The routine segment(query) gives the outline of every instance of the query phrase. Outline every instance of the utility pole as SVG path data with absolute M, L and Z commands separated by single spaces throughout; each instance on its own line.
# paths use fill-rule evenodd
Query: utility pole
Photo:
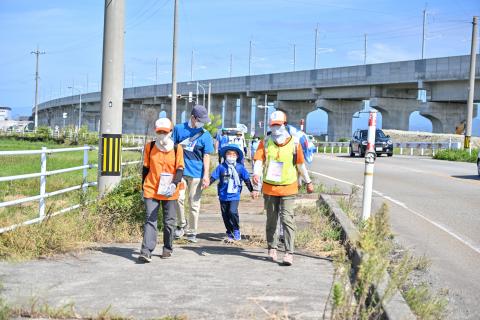
M 469 86 L 468 91 L 467 112 L 466 127 L 465 131 L 464 144 L 464 149 L 470 149 L 470 139 L 472 134 L 473 108 L 475 85 L 476 58 L 478 35 L 478 17 L 474 15 L 472 23 L 472 31 L 471 52 L 470 63 Z
M 296 44 L 293 44 L 293 71 L 296 71 Z
M 86 77 L 86 91 L 84 92 L 88 93 L 89 89 L 89 76 L 87 72 Z
M 233 61 L 233 54 L 230 54 L 230 62 L 229 71 L 229 75 L 230 79 L 232 77 Z
M 171 120 L 174 126 L 176 123 L 177 98 L 177 94 L 176 71 L 176 66 L 177 44 L 177 31 L 178 25 L 177 21 L 178 15 L 178 0 L 174 0 L 174 9 L 173 42 L 172 65 L 172 89 L 171 93 L 172 99 L 171 103 L 172 107 L 172 113 Z
M 425 47 L 426 33 L 426 29 L 427 15 L 426 6 L 425 9 L 423 11 L 423 20 L 422 37 L 422 46 L 421 59 L 424 59 L 425 53 Z
M 318 22 L 317 25 L 315 29 L 315 37 L 314 54 L 314 69 L 318 68 L 317 67 L 317 51 L 318 35 Z
M 37 48 L 36 51 L 32 51 L 31 54 L 35 54 L 36 56 L 36 63 L 35 82 L 35 111 L 34 126 L 35 132 L 38 126 L 38 92 L 39 72 L 39 55 L 44 54 L 46 53 L 44 51 L 40 52 L 37 44 Z
M 367 34 L 364 34 L 364 64 L 366 64 L 367 58 Z
M 104 29 L 102 71 L 101 106 L 101 114 L 99 148 L 99 167 L 98 184 L 99 196 L 102 197 L 118 184 L 121 178 L 122 123 L 123 103 L 123 92 L 122 79 L 124 75 L 124 35 L 125 27 L 124 23 L 125 13 L 125 7 L 124 0 L 105 0 Z
M 264 103 L 264 109 L 265 107 L 264 114 L 264 139 L 267 135 L 267 130 L 268 106 L 268 96 L 269 95 L 265 94 Z
M 154 95 L 154 105 L 156 105 L 157 90 L 158 80 L 158 58 L 156 58 L 155 61 L 155 72 Z
M 211 107 L 211 82 L 209 82 L 208 85 L 208 100 L 207 104 L 208 102 L 207 110 L 209 115 L 210 115 Z
M 251 73 L 251 68 L 252 52 L 252 42 L 250 39 L 249 46 L 249 65 L 248 74 L 250 77 Z
M 193 77 L 194 61 L 194 50 L 192 50 L 191 53 L 191 61 L 190 76 L 190 81 L 193 81 Z

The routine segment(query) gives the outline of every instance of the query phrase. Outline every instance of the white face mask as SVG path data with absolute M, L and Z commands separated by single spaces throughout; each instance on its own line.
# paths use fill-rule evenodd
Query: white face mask
M 236 163 L 237 159 L 237 156 L 226 156 L 226 160 L 228 164 L 232 164 Z
M 198 128 L 202 128 L 205 124 L 204 123 L 197 120 L 195 124 L 195 126 L 198 130 Z
M 272 135 L 277 135 L 282 134 L 285 130 L 285 126 L 283 125 L 275 125 L 271 126 Z
M 162 145 L 166 145 L 170 139 L 172 133 L 171 132 L 167 134 L 165 133 L 157 133 L 157 137 L 156 141 L 158 141 L 158 143 Z

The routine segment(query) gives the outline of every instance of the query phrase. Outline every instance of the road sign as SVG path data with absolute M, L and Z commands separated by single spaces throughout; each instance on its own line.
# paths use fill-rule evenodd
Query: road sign
M 67 113 L 63 113 L 63 118 L 66 119 L 67 117 Z
M 259 128 L 263 128 L 263 121 L 260 121 L 258 122 Z
M 193 93 L 191 92 L 189 92 L 188 98 L 188 102 L 190 102 L 190 104 L 193 100 Z

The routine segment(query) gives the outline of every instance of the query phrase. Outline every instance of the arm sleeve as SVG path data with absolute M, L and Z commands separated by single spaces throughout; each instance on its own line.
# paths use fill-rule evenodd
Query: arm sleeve
M 148 143 L 145 145 L 144 154 L 144 161 L 142 171 L 142 191 L 143 189 L 144 182 L 149 171 L 149 166 L 150 158 L 149 160 L 150 150 L 150 143 Z
M 310 177 L 306 166 L 305 163 L 301 163 L 303 164 L 297 164 L 297 168 L 298 172 L 305 182 L 307 184 L 312 182 Z
M 173 178 L 172 183 L 173 183 L 177 186 L 181 181 L 183 177 L 183 172 L 184 172 L 183 168 L 177 168 L 177 169 Z
M 251 179 L 246 179 L 248 180 L 244 180 L 245 184 L 246 185 L 248 190 L 251 192 L 253 192 L 253 186 L 250 180 Z

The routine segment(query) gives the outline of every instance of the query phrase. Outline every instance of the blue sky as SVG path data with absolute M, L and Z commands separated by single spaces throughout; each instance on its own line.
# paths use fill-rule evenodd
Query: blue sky
M 313 69 L 314 55 L 314 31 L 318 22 L 319 40 L 318 68 L 362 64 L 365 32 L 368 40 L 367 63 L 403 60 L 419 58 L 421 51 L 422 14 L 425 2 L 409 0 L 402 1 L 358 0 L 343 1 L 297 0 L 180 0 L 180 19 L 178 81 L 190 80 L 191 53 L 194 49 L 194 80 L 229 76 L 230 54 L 233 58 L 232 76 L 248 74 L 249 40 L 253 42 L 252 74 L 258 74 L 293 70 L 293 44 L 296 45 L 296 70 Z M 38 46 L 47 53 L 40 57 L 40 102 L 73 93 L 67 87 L 73 85 L 84 92 L 98 90 L 101 73 L 103 18 L 103 0 L 66 1 L 48 0 L 0 0 L 0 41 L 2 45 L 0 52 L 0 105 L 12 107 L 14 114 L 28 114 L 34 102 L 35 56 L 29 53 Z M 173 0 L 126 0 L 125 75 L 125 87 L 155 84 L 155 60 L 158 59 L 158 83 L 170 82 Z M 480 15 L 480 0 L 465 0 L 455 1 L 437 0 L 428 2 L 426 57 L 433 57 L 469 54 L 472 15 Z

